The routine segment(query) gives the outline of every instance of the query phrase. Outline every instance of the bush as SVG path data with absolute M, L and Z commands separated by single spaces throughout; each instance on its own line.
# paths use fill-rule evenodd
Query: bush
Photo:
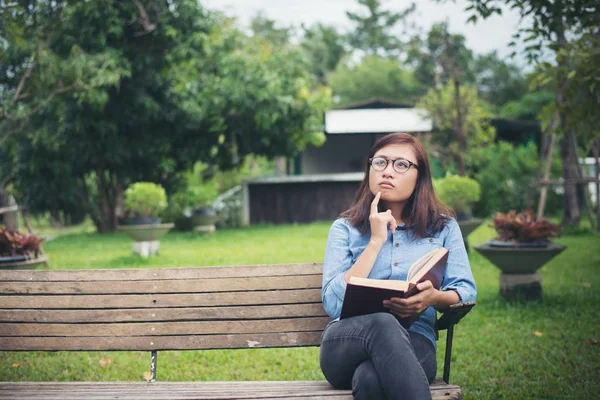
M 437 195 L 446 205 L 450 207 L 458 214 L 471 214 L 472 204 L 480 199 L 481 195 L 481 188 L 478 182 L 470 178 L 456 175 L 449 175 L 443 178 L 434 180 L 434 188 Z
M 37 257 L 41 248 L 41 243 L 44 239 L 31 234 L 23 234 L 16 231 L 9 231 L 2 227 L 0 227 L 0 256 L 15 256 L 22 255 L 30 257 Z
M 133 216 L 145 216 L 149 217 L 153 216 L 157 216 L 167 208 L 167 198 L 166 193 L 163 187 L 157 184 L 150 182 L 137 182 L 128 187 L 124 194 L 124 203 L 126 212 Z
M 531 185 L 534 181 L 539 161 L 537 146 L 532 142 L 522 145 L 514 145 L 503 141 L 483 147 L 470 150 L 466 158 L 468 170 L 471 171 L 471 175 L 481 186 L 481 198 L 474 206 L 474 214 L 483 217 L 488 217 L 496 212 L 508 212 L 509 210 L 530 208 L 532 204 L 527 204 L 531 191 Z M 549 187 L 546 208 L 546 215 L 553 215 L 561 210 L 561 196 L 554 188 Z M 560 177 L 561 166 L 559 152 L 555 151 L 552 162 L 551 179 Z M 533 204 L 537 204 L 539 197 L 539 187 L 534 193 Z
M 536 219 L 531 209 L 517 214 L 513 209 L 507 213 L 495 213 L 493 220 L 493 226 L 499 236 L 497 240 L 509 242 L 542 243 L 549 243 L 552 238 L 556 237 L 562 228 L 558 225 L 548 221 L 547 218 Z

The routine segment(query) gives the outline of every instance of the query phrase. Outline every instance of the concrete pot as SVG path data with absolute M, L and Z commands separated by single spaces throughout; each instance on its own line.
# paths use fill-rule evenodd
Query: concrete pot
M 480 253 L 505 274 L 529 274 L 534 273 L 545 264 L 563 251 L 566 247 L 562 245 L 551 243 L 544 247 L 526 247 L 522 245 L 508 246 L 494 246 L 487 242 L 486 243 L 473 246 L 474 249 Z
M 535 272 L 557 255 L 564 251 L 567 246 L 551 243 L 543 247 L 535 245 L 529 247 L 522 244 L 509 244 L 505 243 L 494 245 L 494 241 L 489 241 L 484 244 L 472 246 L 476 251 L 480 253 L 494 265 L 502 271 L 500 278 L 500 295 L 506 299 L 536 300 L 541 299 L 542 293 L 542 281 L 541 276 Z
M 174 223 L 164 223 L 166 224 L 144 225 L 122 225 L 118 227 L 118 230 L 126 234 L 136 241 L 140 242 L 143 241 L 156 241 L 174 227 Z

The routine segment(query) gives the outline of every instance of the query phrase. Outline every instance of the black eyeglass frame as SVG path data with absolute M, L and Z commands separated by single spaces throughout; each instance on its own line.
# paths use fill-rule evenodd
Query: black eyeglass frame
M 389 164 L 391 162 L 392 162 L 392 166 L 394 170 L 398 173 L 405 173 L 409 171 L 411 167 L 414 167 L 418 172 L 419 168 L 418 165 L 417 165 L 411 161 L 401 157 L 396 159 L 391 160 L 384 157 L 379 156 L 377 157 L 373 157 L 368 159 L 368 162 L 375 171 L 381 172 L 385 170 Z M 400 172 L 395 168 L 394 163 L 399 160 L 406 161 L 409 165 L 408 169 L 405 171 Z M 373 160 L 375 159 L 378 158 L 382 159 L 386 161 L 386 165 L 385 166 L 382 170 L 378 170 L 373 167 Z

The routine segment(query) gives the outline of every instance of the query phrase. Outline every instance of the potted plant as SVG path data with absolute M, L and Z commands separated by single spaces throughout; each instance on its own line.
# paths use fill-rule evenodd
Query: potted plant
M 214 225 L 217 219 L 216 211 L 211 204 L 217 195 L 216 185 L 212 184 L 208 184 L 189 186 L 173 194 L 170 199 L 168 212 L 169 218 L 173 220 L 177 229 L 186 231 L 193 230 L 209 232 L 215 231 Z
M 473 179 L 466 177 L 454 175 L 449 175 L 445 177 L 434 181 L 435 192 L 444 203 L 455 211 L 458 224 L 459 224 L 465 245 L 468 248 L 467 236 L 472 232 L 484 221 L 481 219 L 476 219 L 472 217 L 472 204 L 480 199 L 481 193 L 481 188 L 479 183 Z
M 34 268 L 38 265 L 46 262 L 47 260 L 41 249 L 41 244 L 44 239 L 32 234 L 23 234 L 17 231 L 12 231 L 0 226 L 0 268 L 4 269 L 23 268 Z
M 474 249 L 480 253 L 502 271 L 500 277 L 500 292 L 503 297 L 508 298 L 520 297 L 527 299 L 537 299 L 541 297 L 541 276 L 535 272 L 553 258 L 565 250 L 566 246 L 552 243 L 552 239 L 557 237 L 562 228 L 557 224 L 552 223 L 545 218 L 536 219 L 531 210 L 518 213 L 514 210 L 507 213 L 495 213 L 492 224 L 499 236 L 482 244 L 474 246 Z
M 119 226 L 119 230 L 125 233 L 131 237 L 137 242 L 133 246 L 133 251 L 144 256 L 156 254 L 159 246 L 158 239 L 168 232 L 175 225 L 172 223 L 161 224 L 160 214 L 164 211 L 167 206 L 167 198 L 165 190 L 161 186 L 151 182 L 137 182 L 128 187 L 124 194 L 124 204 L 126 213 L 129 218 L 126 225 Z

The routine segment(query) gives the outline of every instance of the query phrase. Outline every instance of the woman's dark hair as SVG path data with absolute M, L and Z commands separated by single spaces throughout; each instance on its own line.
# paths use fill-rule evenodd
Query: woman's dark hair
M 414 150 L 418 167 L 418 174 L 415 189 L 407 201 L 402 213 L 402 218 L 406 224 L 406 229 L 412 229 L 416 238 L 422 238 L 431 235 L 442 230 L 449 217 L 454 217 L 454 212 L 442 203 L 435 194 L 432 183 L 431 171 L 426 151 L 421 141 L 407 133 L 393 133 L 380 138 L 370 150 L 366 159 L 373 157 L 378 150 L 390 145 L 410 145 Z M 370 206 L 374 198 L 369 186 L 369 164 L 365 161 L 365 176 L 356 194 L 355 202 L 352 207 L 340 214 L 340 217 L 347 218 L 363 235 L 370 231 L 369 217 L 370 213 Z M 384 211 L 379 203 L 380 212 Z

